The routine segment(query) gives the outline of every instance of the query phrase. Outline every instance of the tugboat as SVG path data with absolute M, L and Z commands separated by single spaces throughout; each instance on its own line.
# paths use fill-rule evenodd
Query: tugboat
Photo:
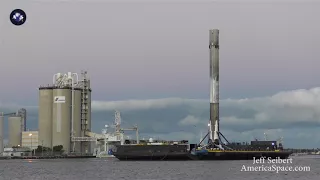
M 208 126 L 209 127 L 209 131 L 199 144 L 175 143 L 170 143 L 154 144 L 151 142 L 145 145 L 123 145 L 117 146 L 117 150 L 114 152 L 114 156 L 120 160 L 251 160 L 254 158 L 262 158 L 260 157 L 275 159 L 273 158 L 287 159 L 292 152 L 283 151 L 282 143 L 277 143 L 277 141 L 251 141 L 251 144 L 230 144 L 220 131 L 219 124 L 219 29 L 213 29 L 209 31 L 210 66 L 210 118 Z M 208 141 L 206 145 L 202 146 L 200 145 L 208 136 Z M 228 144 L 222 143 L 221 138 L 222 136 Z

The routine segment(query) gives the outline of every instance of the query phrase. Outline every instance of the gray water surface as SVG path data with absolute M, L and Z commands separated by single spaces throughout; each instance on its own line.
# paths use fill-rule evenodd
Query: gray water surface
M 266 179 L 271 180 L 320 180 L 320 156 L 305 156 L 294 158 L 292 166 L 310 166 L 310 172 L 250 172 L 241 171 L 243 165 L 248 166 L 255 166 L 252 161 L 173 161 L 169 162 L 165 161 L 120 161 L 114 158 L 102 159 L 65 159 L 43 160 L 0 160 L 0 180 L 54 180 L 58 179 L 65 180 L 114 180 L 118 179 L 143 180 L 256 180 L 262 180 Z M 281 166 L 286 166 L 290 164 L 285 164 Z M 269 164 L 263 164 L 266 166 Z

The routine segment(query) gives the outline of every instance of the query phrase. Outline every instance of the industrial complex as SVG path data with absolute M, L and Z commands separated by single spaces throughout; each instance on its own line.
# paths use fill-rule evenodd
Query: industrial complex
M 0 113 L 0 154 L 11 148 L 28 148 L 32 151 L 39 147 L 52 150 L 56 147 L 61 147 L 66 154 L 96 154 L 99 152 L 108 152 L 110 146 L 124 143 L 124 130 L 135 130 L 137 135 L 138 142 L 138 128 L 121 129 L 120 126 L 121 121 L 120 112 L 116 111 L 115 115 L 114 132 L 109 132 L 107 129 L 108 125 L 103 129 L 102 133 L 98 134 L 91 131 L 91 95 L 90 80 L 87 76 L 87 72 L 84 71 L 79 74 L 70 72 L 66 73 L 58 73 L 53 75 L 53 80 L 52 84 L 39 87 L 38 125 L 38 131 L 27 131 L 26 125 L 27 113 L 26 109 L 21 109 L 13 113 Z M 3 141 L 3 122 L 5 117 L 8 117 L 9 130 L 8 144 L 4 148 Z

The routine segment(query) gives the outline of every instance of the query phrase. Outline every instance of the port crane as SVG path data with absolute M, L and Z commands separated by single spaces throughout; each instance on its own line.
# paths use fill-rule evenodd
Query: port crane
M 124 131 L 132 131 L 132 130 L 136 131 L 137 138 L 137 142 L 139 143 L 139 139 L 138 128 L 139 127 L 135 126 L 132 128 L 121 128 L 120 126 L 121 122 L 121 118 L 120 113 L 121 112 L 117 111 L 115 113 L 115 121 L 113 125 L 111 126 L 115 128 L 115 132 L 114 132 L 116 136 L 120 135 L 119 138 Z M 71 140 L 74 141 L 96 141 L 105 139 L 105 135 L 103 134 L 99 134 L 87 131 L 86 134 L 85 132 L 86 137 L 72 137 Z M 107 128 L 106 125 L 105 127 Z M 105 128 L 104 130 L 106 130 Z
M 12 116 L 18 114 L 15 112 L 11 112 L 13 113 L 8 113 L 1 115 L 4 116 Z
M 132 128 L 122 128 L 121 127 L 120 132 L 124 133 L 124 131 L 136 131 L 136 138 L 137 144 L 141 143 L 139 141 L 139 133 L 137 125 L 136 125 Z
M 0 115 L 1 116 L 5 117 L 6 116 L 20 116 L 21 118 L 21 132 L 24 131 L 26 131 L 26 109 L 22 108 L 20 109 L 16 112 L 4 113 Z
M 116 133 L 124 133 L 124 131 L 136 131 L 136 138 L 137 144 L 141 143 L 139 141 L 139 132 L 137 124 L 136 126 L 135 124 L 133 128 L 120 128 L 121 120 L 121 115 L 119 111 L 115 111 L 115 122 L 114 126 L 115 126 Z

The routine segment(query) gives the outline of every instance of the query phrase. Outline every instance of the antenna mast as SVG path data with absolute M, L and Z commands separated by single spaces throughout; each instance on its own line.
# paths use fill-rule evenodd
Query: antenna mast
M 116 132 L 120 132 L 121 128 L 120 130 L 121 120 L 121 116 L 120 112 L 116 110 L 115 113 L 115 120 L 114 124 L 115 122 Z

